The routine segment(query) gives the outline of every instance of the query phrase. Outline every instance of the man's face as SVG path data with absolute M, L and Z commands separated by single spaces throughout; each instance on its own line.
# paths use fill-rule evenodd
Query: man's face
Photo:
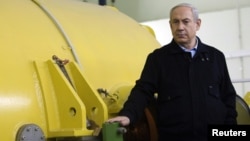
M 172 13 L 172 14 L 170 18 L 170 25 L 172 33 L 174 39 L 177 43 L 182 45 L 186 47 L 191 47 L 195 45 L 196 31 L 198 31 L 200 26 L 201 21 L 199 19 L 195 21 L 192 13 L 191 8 L 187 7 L 177 7 Z

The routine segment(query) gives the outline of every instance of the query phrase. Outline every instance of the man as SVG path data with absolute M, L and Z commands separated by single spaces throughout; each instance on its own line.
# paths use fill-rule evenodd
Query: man
M 147 59 L 140 78 L 136 82 L 136 84 L 132 90 L 122 110 L 120 111 L 119 116 L 109 119 L 108 122 L 119 122 L 122 126 L 126 126 L 135 123 L 143 114 L 145 108 L 154 97 L 154 94 L 157 94 L 156 105 L 156 119 L 159 136 L 159 141 L 206 141 L 208 133 L 208 125 L 213 124 L 237 124 L 236 119 L 237 115 L 235 103 L 236 96 L 236 92 L 231 82 L 224 55 L 222 52 L 215 48 L 202 43 L 196 33 L 200 29 L 201 21 L 198 16 L 198 12 L 196 8 L 189 4 L 182 3 L 172 8 L 170 12 L 170 19 L 169 23 L 172 31 L 173 39 L 170 43 L 150 53 Z

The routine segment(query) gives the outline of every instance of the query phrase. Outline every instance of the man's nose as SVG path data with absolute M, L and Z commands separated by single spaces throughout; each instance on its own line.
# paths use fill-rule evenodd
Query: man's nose
M 177 29 L 180 30 L 184 29 L 185 25 L 181 22 L 180 21 L 177 25 Z

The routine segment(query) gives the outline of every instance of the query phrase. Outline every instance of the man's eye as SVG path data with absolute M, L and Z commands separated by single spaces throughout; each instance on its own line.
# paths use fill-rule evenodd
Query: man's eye
M 171 22 L 175 24 L 179 23 L 180 22 L 176 20 L 176 21 Z
M 185 24 L 188 24 L 189 22 L 190 21 L 186 20 L 182 22 Z

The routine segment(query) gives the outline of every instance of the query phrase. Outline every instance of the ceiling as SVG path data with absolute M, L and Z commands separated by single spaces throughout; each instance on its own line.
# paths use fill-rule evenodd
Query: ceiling
M 185 2 L 190 3 L 197 7 L 201 14 L 202 13 L 212 11 L 216 11 L 243 7 L 250 6 L 250 0 L 117 0 L 113 3 L 112 4 L 111 0 L 107 0 L 107 5 L 113 5 L 117 8 L 122 12 L 139 22 L 143 22 L 148 21 L 161 19 L 168 18 L 170 9 L 175 5 L 179 3 Z

